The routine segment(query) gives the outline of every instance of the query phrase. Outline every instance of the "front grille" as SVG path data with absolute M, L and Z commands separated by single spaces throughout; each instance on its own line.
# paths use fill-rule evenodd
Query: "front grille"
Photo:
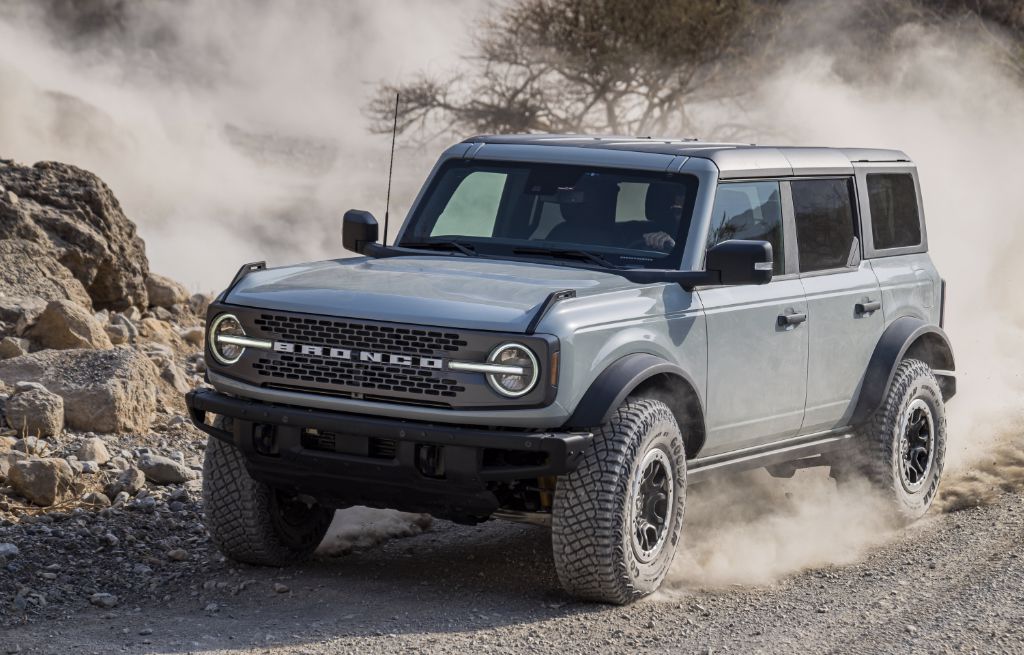
M 466 389 L 455 380 L 436 376 L 428 369 L 412 368 L 301 355 L 282 354 L 275 359 L 261 357 L 251 366 L 262 375 L 284 380 L 353 387 L 380 392 L 398 391 L 412 394 L 453 398 Z
M 298 317 L 275 314 L 262 314 L 253 321 L 263 331 L 277 336 L 283 340 L 316 345 L 363 350 L 371 350 L 412 355 L 436 355 L 442 352 L 455 352 L 468 344 L 458 333 L 403 327 L 373 325 L 360 322 L 346 322 L 327 319 Z
M 451 361 L 484 362 L 497 345 L 514 339 L 533 349 L 541 363 L 548 362 L 554 338 L 537 335 L 507 335 L 490 331 L 449 328 L 287 312 L 282 310 L 212 305 L 211 316 L 227 311 L 238 317 L 248 337 L 272 341 L 276 346 L 270 350 L 247 348 L 238 362 L 230 366 L 220 365 L 212 357 L 208 359 L 211 372 L 265 388 L 371 402 L 394 403 L 441 409 L 482 409 L 537 406 L 551 402 L 553 388 L 542 384 L 525 396 L 513 399 L 501 397 L 490 387 L 483 373 L 450 369 Z

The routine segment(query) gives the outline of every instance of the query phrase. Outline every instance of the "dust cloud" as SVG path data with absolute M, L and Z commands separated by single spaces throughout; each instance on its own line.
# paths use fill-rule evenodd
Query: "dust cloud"
M 838 72 L 851 64 L 815 50 L 794 53 L 793 63 L 765 82 L 750 110 L 749 121 L 763 131 L 755 141 L 784 144 L 898 148 L 909 154 L 920 170 L 931 255 L 948 284 L 946 327 L 957 358 L 958 394 L 948 406 L 948 444 L 946 472 L 933 513 L 993 503 L 1002 492 L 1024 490 L 1024 294 L 1020 290 L 1020 253 L 1024 247 L 1024 200 L 1017 177 L 1024 141 L 1024 88 L 998 65 L 996 57 L 968 34 L 906 25 L 896 36 L 896 51 L 882 49 L 866 70 L 853 77 Z M 774 480 L 761 473 L 691 489 L 684 543 L 666 586 L 668 590 L 745 584 L 763 585 L 808 568 L 849 563 L 897 532 L 885 519 L 884 502 L 867 484 L 838 488 L 823 469 L 807 469 L 790 480 Z
M 688 496 L 683 541 L 664 589 L 667 594 L 686 588 L 714 588 L 738 585 L 764 585 L 803 569 L 827 565 L 840 565 L 855 562 L 871 547 L 883 542 L 896 531 L 896 526 L 889 518 L 886 501 L 864 480 L 855 480 L 839 489 L 824 469 L 801 469 L 790 479 L 773 479 L 763 470 L 711 481 L 691 487 Z
M 110 185 L 145 240 L 152 268 L 199 290 L 221 289 L 242 263 L 266 258 L 273 264 L 341 255 L 340 218 L 351 207 L 369 209 L 383 219 L 390 136 L 369 135 L 362 109 L 377 81 L 451 67 L 465 47 L 469 31 L 457 28 L 475 15 L 478 6 L 450 0 L 422 0 L 280 3 L 263 0 L 156 0 L 144 3 L 36 1 L 28 0 L 0 4 L 0 156 L 27 162 L 52 159 L 73 163 L 96 173 Z M 398 143 L 392 211 L 400 220 L 435 156 Z

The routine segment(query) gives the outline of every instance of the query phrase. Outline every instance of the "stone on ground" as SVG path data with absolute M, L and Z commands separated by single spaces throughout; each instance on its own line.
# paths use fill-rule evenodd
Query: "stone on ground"
M 8 482 L 16 492 L 34 504 L 46 507 L 63 500 L 73 494 L 74 488 L 73 481 L 74 475 L 70 466 L 65 460 L 57 458 L 42 459 L 30 458 L 12 462 L 8 476 Z
M 196 473 L 182 464 L 166 457 L 147 453 L 138 460 L 138 466 L 144 473 L 147 479 L 158 484 L 178 484 L 183 483 L 196 477 Z
M 111 456 L 103 440 L 97 437 L 92 437 L 84 440 L 77 450 L 76 455 L 80 461 L 92 461 L 102 465 L 110 461 Z
M 104 328 L 95 318 L 93 314 L 79 305 L 67 300 L 51 301 L 25 334 L 27 338 L 45 348 L 60 349 L 88 348 L 93 349 L 109 349 L 113 346 Z
M 63 431 L 65 418 L 64 402 L 62 397 L 45 389 L 29 389 L 31 390 L 17 392 L 5 402 L 6 423 L 23 436 L 45 437 L 58 435 Z

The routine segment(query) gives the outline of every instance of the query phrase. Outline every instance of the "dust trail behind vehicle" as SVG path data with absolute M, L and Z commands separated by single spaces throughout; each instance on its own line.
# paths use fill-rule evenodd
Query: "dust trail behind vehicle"
M 1020 196 L 1019 164 L 1024 148 L 1024 94 L 1019 81 L 1000 66 L 996 53 L 982 49 L 970 36 L 947 30 L 925 30 L 907 26 L 899 36 L 900 49 L 879 56 L 871 70 L 852 81 L 836 72 L 838 62 L 824 52 L 803 52 L 761 88 L 750 117 L 755 125 L 772 126 L 759 142 L 814 143 L 836 146 L 893 147 L 906 151 L 919 167 L 931 255 L 948 282 L 945 325 L 957 357 L 958 393 L 948 406 L 949 436 L 945 477 L 933 514 L 993 502 L 1002 492 L 1024 489 L 1024 331 L 1024 294 L 1020 290 L 1020 253 L 1024 247 L 1024 204 Z M 791 481 L 753 474 L 692 490 L 685 541 L 667 589 L 767 583 L 809 567 L 850 562 L 891 535 L 896 528 L 880 517 L 881 501 L 867 485 L 838 489 L 824 470 L 799 471 Z

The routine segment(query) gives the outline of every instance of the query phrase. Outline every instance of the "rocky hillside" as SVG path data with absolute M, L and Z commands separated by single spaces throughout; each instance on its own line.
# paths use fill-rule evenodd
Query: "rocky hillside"
M 189 293 L 181 285 L 150 271 L 144 243 L 109 188 L 95 175 L 70 165 L 47 161 L 26 167 L 9 160 L 0 160 L 0 525 L 13 523 L 38 513 L 40 507 L 119 506 L 152 496 L 154 486 L 186 483 L 198 477 L 203 437 L 185 420 L 183 394 L 203 380 L 203 317 L 210 295 Z M 189 495 L 185 487 L 171 492 Z
M 202 382 L 204 319 L 210 294 L 190 294 L 180 285 L 149 270 L 144 244 L 109 188 L 95 175 L 69 165 L 44 161 L 30 167 L 0 159 L 0 652 L 19 652 L 20 646 L 4 641 L 5 628 L 38 618 L 66 617 L 91 605 L 103 611 L 122 605 L 192 597 L 206 613 L 216 613 L 225 602 L 256 583 L 218 555 L 202 525 L 201 475 L 206 436 L 192 426 L 185 414 L 183 394 Z M 324 555 L 332 556 L 371 546 L 389 538 L 417 534 L 429 525 L 429 517 L 352 509 L 343 511 L 322 547 Z M 273 594 L 287 593 L 287 585 L 274 581 Z

